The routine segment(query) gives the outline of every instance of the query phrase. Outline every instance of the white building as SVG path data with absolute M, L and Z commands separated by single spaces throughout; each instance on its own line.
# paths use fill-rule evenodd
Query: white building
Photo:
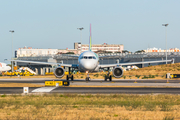
M 95 52 L 113 52 L 111 53 L 121 52 L 121 54 L 124 49 L 124 45 L 120 44 L 110 44 L 104 43 L 102 44 L 92 44 L 92 51 Z M 89 50 L 89 45 L 88 44 L 74 43 L 74 49 L 79 50 L 78 53 L 80 52 L 82 46 L 82 52 Z
M 154 47 L 155 48 L 147 48 L 147 50 L 143 50 L 147 53 L 150 52 L 165 52 L 167 51 L 166 50 L 162 50 L 160 47 L 159 49 Z M 169 50 L 168 48 L 167 52 L 178 52 L 180 51 L 179 48 L 170 48 Z
M 32 49 L 32 47 L 24 47 L 22 48 L 18 48 L 20 49 L 16 50 L 15 57 L 18 57 L 16 58 L 21 57 L 26 57 L 41 56 L 56 55 L 58 53 L 58 49 Z
M 79 54 L 81 53 L 81 46 L 82 48 L 82 52 L 90 50 L 89 49 L 89 45 L 85 44 L 78 43 L 74 43 L 74 49 L 67 49 L 69 48 L 63 49 L 32 49 L 32 47 L 26 47 L 26 46 L 15 51 L 15 56 L 16 58 L 21 57 L 27 57 L 44 56 L 60 54 L 70 53 Z M 104 52 L 119 53 L 123 51 L 124 49 L 124 45 L 118 44 L 109 44 L 105 43 L 103 44 L 92 44 L 92 51 L 97 53 Z

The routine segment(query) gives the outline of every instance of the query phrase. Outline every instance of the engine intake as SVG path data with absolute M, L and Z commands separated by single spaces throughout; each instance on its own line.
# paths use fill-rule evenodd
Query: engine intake
M 58 78 L 62 78 L 64 75 L 64 69 L 62 67 L 58 67 L 54 69 L 54 75 Z
M 113 76 L 116 78 L 119 78 L 123 76 L 123 69 L 120 67 L 115 67 L 112 72 L 113 72 Z

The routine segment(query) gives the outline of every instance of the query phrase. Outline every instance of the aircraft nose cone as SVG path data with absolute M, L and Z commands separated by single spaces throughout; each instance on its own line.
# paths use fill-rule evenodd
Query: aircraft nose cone
M 92 69 L 92 63 L 91 65 L 88 61 L 84 66 L 85 69 Z
M 83 64 L 82 65 L 85 70 L 93 70 L 94 68 L 94 64 L 90 62 L 83 62 Z

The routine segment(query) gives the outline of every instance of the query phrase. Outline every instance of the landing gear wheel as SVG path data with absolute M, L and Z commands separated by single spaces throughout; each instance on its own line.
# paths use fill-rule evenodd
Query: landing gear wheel
M 107 76 L 105 76 L 105 81 L 107 81 Z
M 67 74 L 66 80 L 68 81 L 69 80 L 69 76 Z
M 90 77 L 86 77 L 86 81 L 89 81 L 90 79 Z
M 112 76 L 110 74 L 109 78 L 109 81 L 112 81 Z
M 74 79 L 73 74 L 71 77 L 72 82 Z

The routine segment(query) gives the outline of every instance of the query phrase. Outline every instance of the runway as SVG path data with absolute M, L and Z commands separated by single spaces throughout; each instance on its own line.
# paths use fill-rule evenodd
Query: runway
M 180 94 L 180 88 L 148 88 L 130 87 L 125 87 L 127 88 L 121 87 L 47 87 L 43 88 L 31 87 L 33 88 L 29 88 L 29 93 L 55 93 L 66 94 L 70 93 L 81 94 Z M 23 93 L 23 88 L 21 87 L 12 87 L 14 88 L 6 87 L 0 87 L 0 94 L 19 94 Z
M 125 79 L 117 80 L 118 79 L 111 81 L 105 81 L 102 79 L 101 79 L 86 81 L 83 79 L 79 79 L 77 80 L 69 81 L 71 86 L 75 85 L 78 86 L 95 86 L 93 87 L 102 86 L 115 86 L 132 87 L 136 86 L 149 87 L 180 87 L 180 80 L 170 80 L 168 81 L 169 83 L 167 84 L 167 80 L 153 80 L 145 79 L 137 80 L 129 79 L 123 80 Z M 45 81 L 50 81 L 54 80 L 54 81 L 58 80 L 59 82 L 59 79 L 53 79 L 43 78 L 35 78 L 31 79 L 0 79 L 0 83 L 30 83 L 44 85 Z M 60 80 L 67 81 L 64 79 L 60 79 Z
M 162 80 L 154 79 L 139 79 L 141 80 L 137 79 L 115 79 L 111 81 L 105 81 L 102 79 L 95 79 L 88 81 L 88 83 L 94 82 L 95 83 L 101 82 L 102 84 L 102 82 L 105 83 L 113 82 L 120 83 L 132 83 L 136 82 L 141 83 L 167 83 L 167 80 L 166 79 Z M 31 79 L 0 79 L 0 83 L 3 82 L 23 83 L 44 83 L 46 81 L 56 80 L 60 80 L 67 81 L 64 79 L 57 79 L 41 78 L 33 78 Z M 180 80 L 168 80 L 169 83 L 180 83 Z M 84 79 L 75 79 L 77 80 L 73 80 L 73 82 L 86 82 Z M 70 81 L 72 82 L 71 79 Z
M 133 79 L 107 81 L 101 80 L 100 79 L 88 81 L 88 82 L 82 79 L 78 80 L 70 81 L 70 86 L 68 87 L 29 87 L 29 93 L 58 93 L 62 94 L 67 93 L 88 94 L 157 94 L 155 93 L 162 94 L 180 94 L 180 80 L 169 80 L 167 84 L 167 80 L 151 80 L 147 79 L 139 80 L 131 80 Z M 6 84 L 11 83 L 29 83 L 45 85 L 44 84 L 45 81 L 54 80 L 59 80 L 59 79 L 39 78 L 33 78 L 29 79 L 0 79 L 0 83 Z M 0 94 L 19 94 L 23 93 L 23 87 L 0 87 Z M 67 80 L 61 79 L 62 80 L 66 81 Z

